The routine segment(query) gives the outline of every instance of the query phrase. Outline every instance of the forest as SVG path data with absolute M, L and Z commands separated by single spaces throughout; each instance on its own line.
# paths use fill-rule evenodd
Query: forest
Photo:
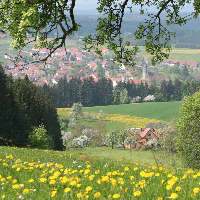
M 51 144 L 52 149 L 62 150 L 62 144 L 60 128 L 60 124 L 58 118 L 57 112 L 49 95 L 36 86 L 29 80 L 27 76 L 23 79 L 19 79 L 13 80 L 11 76 L 6 76 L 3 69 L 0 65 L 0 89 L 1 93 L 0 102 L 0 111 L 1 109 L 0 121 L 1 133 L 0 144 L 12 146 L 26 147 L 31 144 L 30 137 L 36 127 L 43 126 L 46 131 L 48 135 L 44 135 L 48 140 Z
M 159 88 L 153 80 L 151 84 L 141 81 L 141 84 L 136 84 L 131 81 L 124 82 L 120 81 L 117 86 L 113 88 L 113 85 L 111 80 L 107 78 L 100 78 L 96 83 L 92 77 L 83 79 L 75 77 L 67 81 L 67 78 L 60 79 L 57 85 L 50 86 L 46 85 L 46 84 L 42 87 L 45 93 L 49 93 L 53 100 L 54 104 L 57 108 L 61 108 L 72 107 L 73 103 L 81 103 L 85 107 L 98 106 L 113 105 L 146 101 L 166 102 L 171 101 L 180 101 L 186 97 L 195 93 L 200 85 L 200 82 L 194 80 L 190 81 L 186 81 L 182 82 L 177 79 L 174 81 L 171 80 L 167 81 L 163 80 Z M 154 99 L 144 98 L 150 95 L 154 95 Z

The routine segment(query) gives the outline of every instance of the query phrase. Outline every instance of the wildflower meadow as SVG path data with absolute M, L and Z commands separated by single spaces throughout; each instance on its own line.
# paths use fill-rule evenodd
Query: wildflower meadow
M 123 161 L 111 159 L 107 159 L 96 157 L 89 157 L 89 155 L 68 153 L 69 152 L 31 149 L 25 149 L 10 147 L 0 147 L 1 154 L 0 159 L 0 199 L 38 199 L 100 199 L 131 199 L 150 200 L 179 199 L 183 200 L 196 199 L 200 199 L 200 172 L 187 169 L 169 169 L 165 167 L 157 165 L 152 165 L 140 164 L 133 161 Z

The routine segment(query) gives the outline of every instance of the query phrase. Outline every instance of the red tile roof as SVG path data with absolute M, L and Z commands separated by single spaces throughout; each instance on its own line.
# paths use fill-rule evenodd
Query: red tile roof
M 103 48 L 102 51 L 104 53 L 108 52 L 110 50 L 106 48 Z
M 142 138 L 146 136 L 145 135 L 152 129 L 149 128 L 147 128 L 143 130 L 140 134 L 140 135 Z
M 61 70 L 71 70 L 73 68 L 70 66 L 61 66 Z

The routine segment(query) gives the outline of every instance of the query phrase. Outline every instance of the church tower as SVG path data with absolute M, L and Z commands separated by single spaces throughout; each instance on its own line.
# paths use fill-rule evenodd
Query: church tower
M 146 80 L 148 76 L 147 64 L 147 60 L 143 68 L 143 74 L 142 79 L 145 79 Z

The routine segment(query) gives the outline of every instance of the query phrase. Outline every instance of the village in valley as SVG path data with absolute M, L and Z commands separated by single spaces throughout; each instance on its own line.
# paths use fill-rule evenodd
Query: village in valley
M 23 78 L 27 75 L 28 77 L 35 85 L 40 86 L 47 84 L 51 85 L 53 84 L 57 84 L 59 80 L 65 76 L 68 80 L 72 77 L 77 77 L 82 78 L 93 77 L 94 81 L 98 81 L 99 78 L 104 77 L 111 79 L 114 87 L 121 81 L 128 81 L 132 82 L 136 84 L 141 84 L 141 81 L 146 82 L 150 85 L 152 81 L 155 81 L 157 86 L 160 86 L 162 81 L 165 79 L 166 81 L 170 80 L 168 78 L 164 78 L 157 73 L 154 66 L 152 66 L 148 63 L 145 60 L 142 56 L 142 54 L 138 54 L 135 58 L 137 65 L 130 67 L 125 66 L 123 63 L 114 63 L 112 58 L 113 56 L 111 52 L 106 48 L 102 48 L 102 58 L 93 51 L 88 52 L 82 48 L 75 47 L 62 49 L 58 48 L 46 61 L 40 62 L 36 62 L 39 60 L 44 60 L 49 53 L 49 49 L 43 48 L 38 50 L 33 47 L 23 51 L 17 55 L 13 55 L 9 52 L 4 54 L 4 60 L 6 60 L 3 65 L 6 74 L 9 75 L 11 74 L 14 79 Z M 195 69 L 200 65 L 195 61 L 189 61 L 185 62 L 171 59 L 168 59 L 158 64 L 158 68 L 165 66 L 165 70 L 169 66 L 177 66 L 180 68 Z M 16 62 L 16 57 L 18 59 Z

